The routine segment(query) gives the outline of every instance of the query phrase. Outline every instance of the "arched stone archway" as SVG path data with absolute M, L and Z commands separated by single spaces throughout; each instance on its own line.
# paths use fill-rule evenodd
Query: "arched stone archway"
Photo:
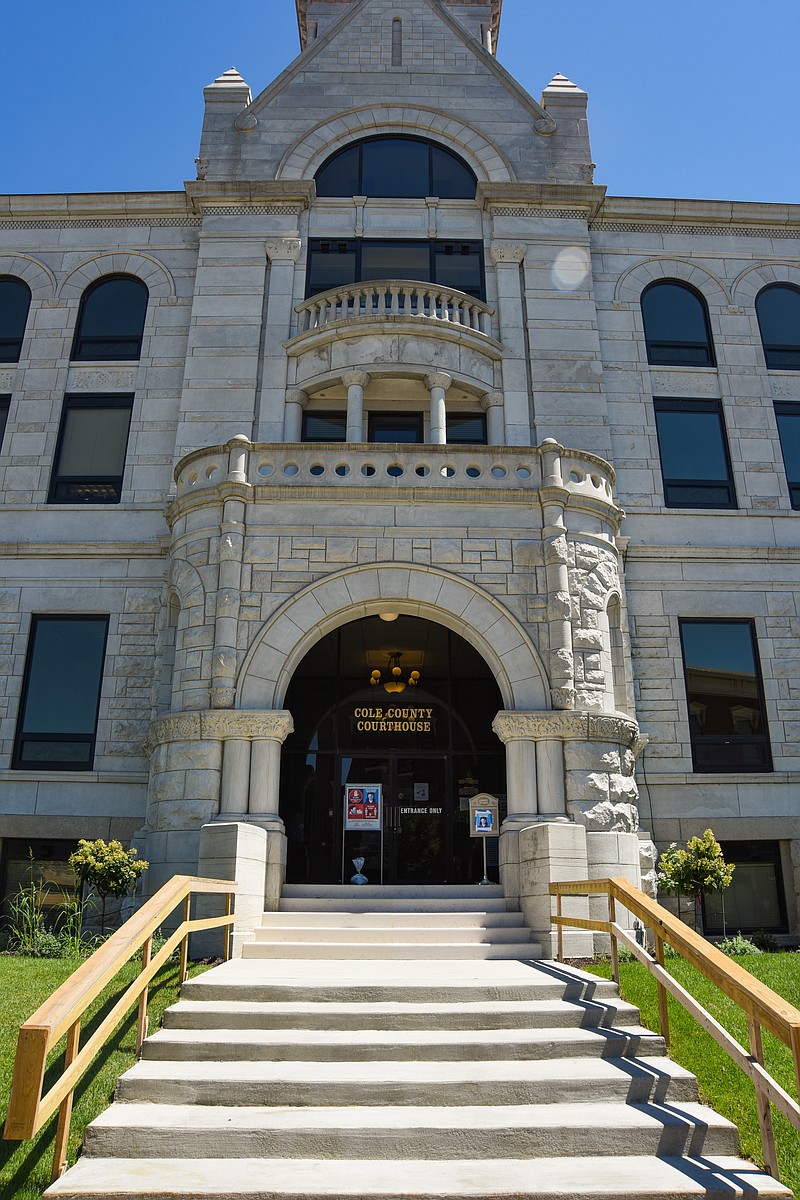
M 285 603 L 265 624 L 241 669 L 237 689 L 237 707 L 244 709 L 280 709 L 295 667 L 318 640 L 343 623 L 388 610 L 432 620 L 458 633 L 476 649 L 492 670 L 507 709 L 538 710 L 549 708 L 549 685 L 541 660 L 522 626 L 496 599 L 469 581 L 435 568 L 404 563 L 389 563 L 349 568 L 315 582 Z

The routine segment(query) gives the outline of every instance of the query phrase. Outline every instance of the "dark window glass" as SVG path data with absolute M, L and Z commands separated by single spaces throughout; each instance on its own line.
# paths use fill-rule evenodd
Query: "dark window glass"
M 92 767 L 108 622 L 108 617 L 33 616 L 22 700 L 12 764 L 16 768 L 33 768 L 87 770 Z
M 733 771 L 768 771 L 772 769 L 764 708 L 763 692 L 752 624 L 749 620 L 687 620 L 680 621 L 694 771 L 706 773 Z
M 74 360 L 90 361 L 107 360 L 136 360 L 140 357 L 142 339 L 148 299 L 148 290 L 142 282 L 132 277 L 120 276 L 101 279 L 84 293 L 81 303 L 72 354 Z
M 74 894 L 77 881 L 68 864 L 69 857 L 77 848 L 77 841 L 68 841 L 44 839 L 7 839 L 3 840 L 2 867 L 0 874 L 1 914 L 7 917 L 9 913 L 9 901 L 32 884 L 38 887 L 40 911 L 48 928 L 53 928 L 64 915 L 65 907 Z
M 778 284 L 769 286 L 761 291 L 756 299 L 756 309 L 767 366 L 771 369 L 800 370 L 800 290 L 791 286 Z
M 27 321 L 31 297 L 31 291 L 24 282 L 12 277 L 0 277 L 0 363 L 15 363 L 19 359 Z
M 673 507 L 730 508 L 736 506 L 722 413 L 718 402 L 713 400 L 656 400 L 654 404 L 666 506 Z
M 345 441 L 347 417 L 345 413 L 304 412 L 303 417 L 302 440 L 306 442 L 330 442 Z
M 370 413 L 368 417 L 369 435 L 369 441 L 381 443 L 408 443 L 419 444 L 423 442 L 423 415 L 419 413 L 396 414 L 388 413 Z
M 786 474 L 790 495 L 792 508 L 800 510 L 800 406 L 796 403 L 775 403 L 775 410 Z
M 447 414 L 447 444 L 482 445 L 487 444 L 486 419 L 483 414 Z
M 2 453 L 3 446 L 9 411 L 10 401 L 9 397 L 0 397 L 0 453 Z
M 311 239 L 309 246 L 306 296 L 310 297 L 318 293 L 357 282 L 380 280 L 406 280 L 441 284 L 481 299 L 485 296 L 482 245 L 478 242 L 455 242 L 388 239 L 353 239 L 349 240 Z
M 445 199 L 474 199 L 477 183 L 475 175 L 462 159 L 443 147 L 423 139 L 401 136 L 389 136 L 367 139 L 349 146 L 333 155 L 318 172 L 316 177 L 317 193 L 320 197 L 349 197 L 357 195 L 379 198 L 405 198 L 435 196 Z
M 649 364 L 658 365 L 714 366 L 714 357 L 705 302 L 692 288 L 676 282 L 666 281 L 651 284 L 642 295 L 641 304 Z
M 49 502 L 118 503 L 120 499 L 132 405 L 132 398 L 99 397 L 88 399 L 67 398 L 62 419 Z
M 736 842 L 722 841 L 720 845 L 726 861 L 735 865 L 732 883 L 723 893 L 711 893 L 702 898 L 704 932 L 711 934 L 722 934 L 733 930 L 751 933 L 761 930 L 776 933 L 788 933 L 784 886 L 779 842 L 775 841 Z

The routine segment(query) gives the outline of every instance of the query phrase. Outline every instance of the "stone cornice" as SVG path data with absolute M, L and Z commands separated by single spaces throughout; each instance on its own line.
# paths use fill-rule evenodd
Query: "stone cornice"
M 639 726 L 634 720 L 616 715 L 554 710 L 542 712 L 502 711 L 497 714 L 492 724 L 493 730 L 503 743 L 521 739 L 538 741 L 555 739 L 560 740 L 609 742 L 629 747 L 634 745 L 639 737 Z
M 249 207 L 269 205 L 290 210 L 293 206 L 301 211 L 310 205 L 316 194 L 316 185 L 314 181 L 294 181 L 222 180 L 218 181 L 196 180 L 185 182 L 186 193 L 193 211 L 199 213 L 210 207 L 231 206 L 246 212 Z
M 607 189 L 598 185 L 573 183 L 550 183 L 492 182 L 478 181 L 476 199 L 484 210 L 491 211 L 499 207 L 508 207 L 530 209 L 530 217 L 536 217 L 538 209 L 575 209 L 574 216 L 593 220 L 601 209 Z
M 704 226 L 726 231 L 731 227 L 770 228 L 785 226 L 788 232 L 800 232 L 800 204 L 786 204 L 684 199 L 671 199 L 640 197 L 611 197 L 604 199 L 593 220 L 599 229 L 611 223 L 636 223 L 667 225 L 678 224 Z
M 121 192 L 117 193 L 92 193 L 0 195 L 0 223 L 7 221 L 62 219 L 66 220 L 114 218 L 141 219 L 144 224 L 149 217 L 163 217 L 185 218 L 193 215 L 184 192 Z
M 286 710 L 238 710 L 218 709 L 167 714 L 152 721 L 149 727 L 145 749 L 149 755 L 158 746 L 166 743 L 233 739 L 256 740 L 274 740 L 282 743 L 294 729 L 292 714 Z

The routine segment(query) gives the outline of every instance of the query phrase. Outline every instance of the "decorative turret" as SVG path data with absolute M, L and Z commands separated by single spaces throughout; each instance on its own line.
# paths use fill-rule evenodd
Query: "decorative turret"
M 503 0 L 433 0 L 445 7 L 492 53 L 496 53 Z M 305 50 L 307 46 L 327 30 L 330 25 L 341 16 L 347 6 L 355 4 L 358 0 L 295 0 L 297 12 L 301 49 Z

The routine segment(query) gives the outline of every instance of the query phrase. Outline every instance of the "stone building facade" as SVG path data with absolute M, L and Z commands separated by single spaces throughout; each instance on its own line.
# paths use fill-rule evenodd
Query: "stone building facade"
M 234 69 L 209 85 L 195 179 L 180 193 L 0 197 L 0 337 L 0 398 L 7 421 L 0 457 L 3 530 L 0 834 L 7 891 L 28 854 L 58 864 L 78 837 L 133 838 L 151 863 L 151 889 L 176 871 L 213 870 L 215 827 L 255 828 L 268 905 L 286 877 L 326 883 L 349 877 L 349 853 L 362 850 L 387 882 L 468 880 L 474 864 L 465 826 L 469 795 L 483 789 L 502 798 L 501 879 L 540 933 L 546 930 L 548 879 L 623 874 L 652 887 L 655 848 L 712 827 L 738 865 L 737 923 L 796 938 L 800 889 L 798 565 L 795 410 L 800 421 L 799 207 L 610 197 L 594 178 L 583 90 L 558 75 L 534 101 L 496 59 L 502 0 L 297 0 L 302 53 L 257 97 Z M 343 787 L 381 783 L 387 813 L 382 844 L 343 832 Z M 393 730 L 388 705 L 430 709 L 431 730 Z M 365 707 L 378 712 L 370 738 L 352 722 Z M 769 341 L 766 293 L 783 339 Z M 406 687 L 387 695 L 393 661 Z

